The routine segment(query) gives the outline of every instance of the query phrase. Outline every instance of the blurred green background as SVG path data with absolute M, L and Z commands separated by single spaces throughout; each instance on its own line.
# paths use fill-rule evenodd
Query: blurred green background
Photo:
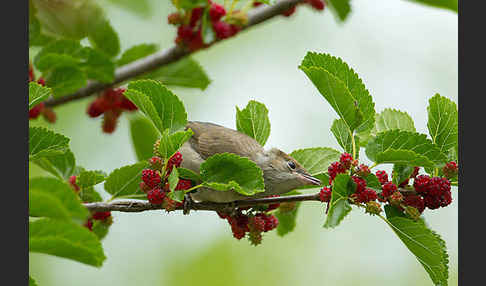
M 322 146 L 339 147 L 329 129 L 336 115 L 302 71 L 296 69 L 307 51 L 325 52 L 342 58 L 360 75 L 374 99 L 377 112 L 389 107 L 407 111 L 415 121 L 416 130 L 427 134 L 427 100 L 437 92 L 457 102 L 458 71 L 458 15 L 450 11 L 426 7 L 401 0 L 353 0 L 351 13 L 346 23 L 338 23 L 329 10 L 319 13 L 302 5 L 291 18 L 279 17 L 196 54 L 194 58 L 202 64 L 212 81 L 207 90 L 171 88 L 184 102 L 190 120 L 208 121 L 235 128 L 235 106 L 244 107 L 251 98 L 264 103 L 268 107 L 272 130 L 266 147 L 278 147 L 287 152 L 301 148 Z M 100 269 L 62 258 L 33 253 L 29 257 L 29 271 L 39 285 L 335 285 L 432 285 L 427 273 L 384 222 L 355 208 L 337 229 L 329 230 L 321 228 L 325 218 L 322 204 L 307 202 L 300 208 L 295 231 L 282 238 L 272 232 L 265 235 L 262 245 L 253 248 L 246 239 L 238 241 L 232 237 L 229 225 L 214 213 L 200 212 L 185 216 L 179 212 L 167 214 L 161 210 L 134 214 L 113 212 L 114 222 L 103 244 L 107 258 Z M 107 172 L 136 161 L 129 138 L 127 114 L 123 115 L 113 135 L 101 133 L 101 119 L 91 119 L 84 112 L 91 98 L 57 108 L 58 122 L 49 127 L 71 138 L 70 146 L 79 164 L 89 169 L 101 169 Z M 120 37 L 122 50 L 139 43 L 156 43 L 165 48 L 172 45 L 177 29 L 167 24 L 167 15 L 175 10 L 168 1 L 151 0 L 138 8 L 136 15 L 106 0 L 101 2 Z M 453 203 L 446 208 L 425 212 L 424 216 L 430 227 L 439 233 L 445 240 L 450 257 L 450 285 L 457 285 L 458 265 L 458 221 L 457 217 L 458 191 L 453 187 Z M 43 173 L 32 164 L 28 175 L 37 176 Z M 33 124 L 48 125 L 40 119 Z M 135 1 L 127 1 L 119 1 L 131 6 Z

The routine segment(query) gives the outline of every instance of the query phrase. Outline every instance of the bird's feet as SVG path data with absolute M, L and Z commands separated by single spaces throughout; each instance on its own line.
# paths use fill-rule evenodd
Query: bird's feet
M 187 193 L 184 195 L 183 206 L 183 213 L 184 215 L 188 215 L 193 204 L 193 201 L 189 193 Z

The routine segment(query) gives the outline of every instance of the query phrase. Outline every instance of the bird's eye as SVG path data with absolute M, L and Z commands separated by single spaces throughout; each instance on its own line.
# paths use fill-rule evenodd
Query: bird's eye
M 295 163 L 292 161 L 288 161 L 288 165 L 291 169 L 295 169 L 296 167 Z

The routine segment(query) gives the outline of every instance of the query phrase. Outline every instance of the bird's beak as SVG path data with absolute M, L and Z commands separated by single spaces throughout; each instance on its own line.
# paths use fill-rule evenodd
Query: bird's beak
M 312 175 L 306 174 L 301 173 L 299 174 L 301 178 L 306 184 L 311 185 L 320 185 L 321 183 L 321 181 L 320 180 L 316 178 L 311 176 Z

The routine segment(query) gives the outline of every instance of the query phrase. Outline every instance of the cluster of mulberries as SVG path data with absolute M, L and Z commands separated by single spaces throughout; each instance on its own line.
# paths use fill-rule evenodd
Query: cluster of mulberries
M 123 88 L 107 88 L 89 105 L 87 109 L 87 113 L 90 117 L 94 118 L 99 116 L 103 114 L 102 130 L 106 133 L 112 133 L 115 129 L 117 124 L 118 118 L 123 111 L 133 111 L 138 109 L 131 101 L 126 98 L 123 94 L 126 90 Z
M 192 51 L 195 51 L 210 45 L 211 43 L 203 41 L 203 29 L 205 29 L 205 23 L 212 29 L 217 39 L 223 39 L 231 37 L 240 31 L 242 26 L 246 23 L 247 19 L 245 14 L 237 10 L 233 11 L 229 15 L 223 6 L 208 0 L 207 5 L 193 8 L 193 10 L 173 13 L 168 16 L 168 23 L 174 25 L 178 26 L 177 35 L 175 42 L 177 44 L 185 47 Z
M 29 120 L 31 119 L 35 119 L 42 115 L 45 120 L 51 123 L 55 123 L 57 117 L 52 108 L 46 107 L 44 102 L 42 102 L 32 107 L 29 111 Z M 33 82 L 34 81 L 43 86 L 45 86 L 45 80 L 41 77 L 36 81 L 32 65 L 30 63 L 29 68 L 29 82 Z
M 262 233 L 270 231 L 274 229 L 278 226 L 278 220 L 275 215 L 270 214 L 266 213 L 271 209 L 278 207 L 274 203 L 273 208 L 271 207 L 265 211 L 259 211 L 255 213 L 251 211 L 249 211 L 244 214 L 241 209 L 237 209 L 235 214 L 232 215 L 218 212 L 219 218 L 226 219 L 230 226 L 234 237 L 239 240 L 246 236 L 247 236 L 249 240 L 252 245 L 259 245 L 262 241 Z
M 162 158 L 155 156 L 149 159 L 150 168 L 144 169 L 142 172 L 140 187 L 141 191 L 147 194 L 147 198 L 150 203 L 157 205 L 162 204 L 163 207 L 169 212 L 182 205 L 183 204 L 172 199 L 167 195 L 172 191 L 169 189 L 168 177 L 174 167 L 180 167 L 182 160 L 182 156 L 180 152 L 177 152 L 169 159 L 165 171 L 165 175 L 162 175 L 164 170 L 164 164 Z M 192 188 L 192 181 L 184 179 L 179 179 L 178 183 L 175 190 L 186 190 Z
M 366 212 L 373 214 L 377 214 L 381 212 L 381 207 L 379 202 L 388 203 L 403 211 L 413 218 L 418 218 L 425 208 L 434 209 L 447 206 L 452 202 L 450 178 L 456 178 L 458 171 L 457 164 L 454 162 L 447 163 L 442 170 L 444 177 L 430 177 L 426 175 L 418 175 L 419 171 L 419 167 L 415 167 L 411 175 L 400 183 L 396 184 L 389 180 L 388 174 L 382 170 L 378 170 L 375 174 L 381 185 L 381 192 L 368 188 L 365 179 L 371 173 L 369 167 L 363 164 L 357 166 L 358 162 L 348 153 L 343 153 L 338 161 L 332 163 L 328 168 L 329 182 L 330 186 L 338 173 L 349 173 L 356 186 L 355 192 L 350 197 L 353 202 L 366 205 Z M 320 190 L 319 197 L 322 202 L 330 202 L 332 197 L 332 187 L 324 187 Z M 413 179 L 413 186 L 415 192 L 411 191 L 402 193 L 398 189 L 406 187 L 411 188 L 408 182 Z

